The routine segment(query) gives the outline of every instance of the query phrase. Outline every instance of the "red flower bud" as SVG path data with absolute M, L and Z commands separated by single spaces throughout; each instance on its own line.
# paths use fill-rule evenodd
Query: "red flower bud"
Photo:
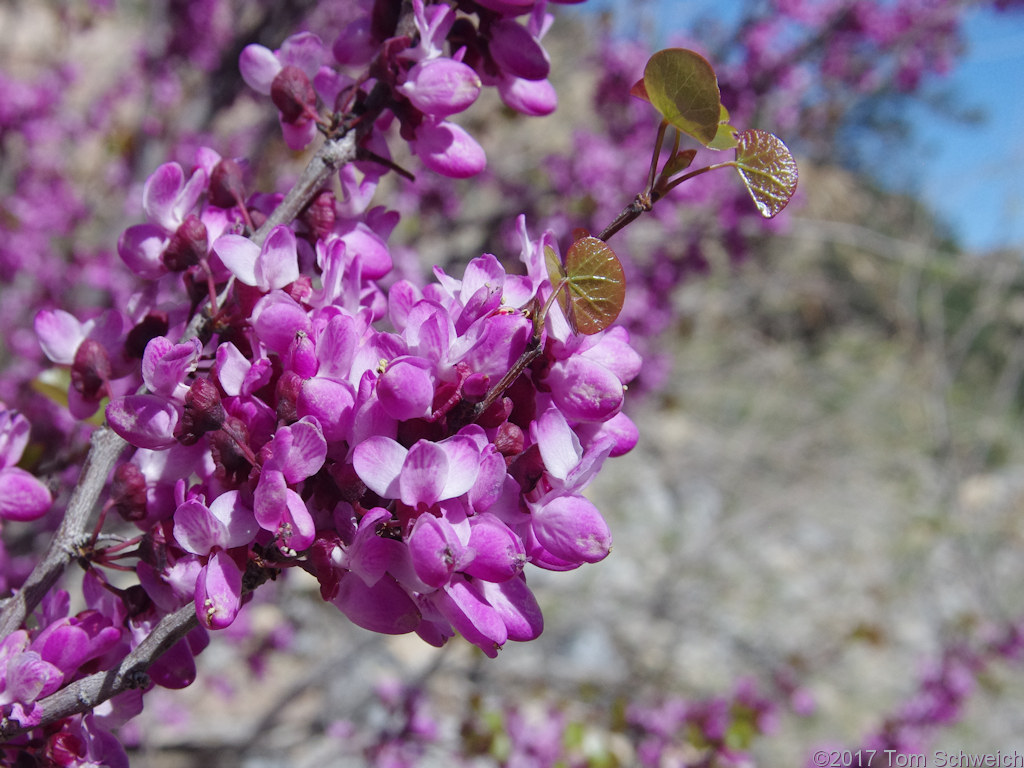
M 205 378 L 198 378 L 191 386 L 184 398 L 185 404 L 182 416 L 175 430 L 175 438 L 184 445 L 194 445 L 203 434 L 220 429 L 226 419 L 226 413 L 221 403 L 220 394 L 215 384 Z
M 510 422 L 505 422 L 498 428 L 498 432 L 494 439 L 494 444 L 499 453 L 501 454 L 509 461 L 519 455 L 523 451 L 525 443 L 524 435 L 522 429 L 515 424 Z
M 317 239 L 325 239 L 333 230 L 336 218 L 333 193 L 324 190 L 314 198 L 301 215 L 301 219 L 309 229 L 312 236 Z
M 280 112 L 284 123 L 297 124 L 306 114 L 308 110 L 316 108 L 316 94 L 308 77 L 301 69 L 292 65 L 284 66 L 274 79 L 271 86 L 271 99 Z
M 252 466 L 248 458 L 239 447 L 235 439 L 248 442 L 248 431 L 244 422 L 238 418 L 229 416 L 225 421 L 226 426 L 230 428 L 231 436 L 223 429 L 212 432 L 209 439 L 211 454 L 215 464 L 215 476 L 222 482 L 230 486 L 237 487 L 247 480 Z
M 297 401 L 304 379 L 293 371 L 289 370 L 283 372 L 278 380 L 276 388 L 277 406 L 277 418 L 286 423 L 291 423 L 298 420 Z
M 242 167 L 232 159 L 222 159 L 214 168 L 211 174 L 209 185 L 209 200 L 211 204 L 221 208 L 232 208 L 245 202 L 245 192 Z
M 134 463 L 125 463 L 118 466 L 114 473 L 111 488 L 110 496 L 112 504 L 111 508 L 126 521 L 136 521 L 144 519 L 147 513 L 147 506 L 146 481 L 141 469 Z
M 71 379 L 72 385 L 86 400 L 95 401 L 108 394 L 108 383 L 112 373 L 111 364 L 106 349 L 96 340 L 87 338 L 81 343 L 76 351 L 71 370 Z
M 206 257 L 208 250 L 208 240 L 207 229 L 201 220 L 194 214 L 189 214 L 172 237 L 162 256 L 162 260 L 169 270 L 179 272 L 197 264 Z
M 169 328 L 169 321 L 166 312 L 150 313 L 131 329 L 127 335 L 125 343 L 125 350 L 128 357 L 135 359 L 142 359 L 147 344 L 153 338 L 166 335 Z

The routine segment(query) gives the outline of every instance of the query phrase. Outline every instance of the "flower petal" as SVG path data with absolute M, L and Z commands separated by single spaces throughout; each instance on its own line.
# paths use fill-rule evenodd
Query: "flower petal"
M 425 440 L 419 440 L 410 449 L 404 461 L 399 479 L 400 497 L 403 502 L 412 506 L 423 504 L 429 506 L 434 504 L 442 498 L 442 494 L 449 472 L 449 463 L 447 454 L 443 448 L 436 443 Z
M 197 499 L 188 499 L 178 506 L 174 514 L 173 535 L 178 544 L 186 551 L 198 555 L 207 555 L 214 547 L 223 546 L 228 536 L 224 524 L 212 514 L 209 508 Z
M 378 435 L 369 438 L 358 444 L 353 453 L 353 465 L 358 476 L 372 491 L 383 498 L 394 499 L 400 496 L 400 479 L 404 462 L 409 451 L 393 439 Z
M 179 415 L 177 408 L 164 397 L 151 394 L 140 394 L 126 396 L 112 401 L 106 408 L 106 419 L 113 430 L 130 443 L 140 448 L 159 449 L 168 448 L 176 444 L 174 430 L 178 423 Z
M 412 599 L 391 576 L 385 576 L 370 587 L 355 574 L 346 574 L 340 579 L 338 592 L 330 601 L 355 624 L 371 631 L 386 634 L 403 634 L 413 631 L 421 621 L 420 613 Z
M 583 452 L 578 438 L 568 424 L 563 414 L 557 408 L 548 408 L 531 427 L 547 472 L 553 477 L 564 481 L 572 469 L 578 465 Z
M 149 221 L 162 227 L 169 233 L 175 232 L 180 222 L 176 217 L 176 204 L 185 184 L 184 171 L 178 163 L 171 162 L 160 165 L 147 179 L 143 189 L 143 209 Z
M 200 573 L 196 586 L 195 601 L 196 611 L 202 625 L 209 629 L 222 629 L 230 625 L 236 617 L 241 605 L 242 573 L 234 561 L 224 550 L 218 550 L 210 558 L 207 564 Z
M 217 239 L 214 243 L 212 249 L 220 259 L 226 268 L 232 272 L 236 278 L 247 285 L 257 286 L 256 261 L 260 254 L 260 248 L 251 240 L 240 235 L 226 234 Z
M 244 81 L 252 88 L 261 94 L 269 95 L 274 78 L 282 68 L 282 64 L 271 50 L 259 44 L 250 44 L 243 49 L 239 58 L 239 68 Z
M 500 583 L 484 581 L 479 583 L 483 596 L 495 610 L 506 626 L 509 641 L 529 641 L 539 636 L 543 630 L 543 618 L 541 610 L 523 575 Z
M 254 271 L 255 283 L 263 292 L 284 287 L 298 279 L 299 273 L 295 234 L 289 227 L 282 225 L 271 230 L 255 263 Z
M 18 467 L 9 467 L 0 471 L 0 518 L 15 521 L 28 521 L 37 519 L 47 512 L 52 503 L 52 495 L 45 485 L 30 473 Z
M 219 495 L 209 506 L 209 513 L 222 524 L 223 532 L 223 538 L 217 544 L 226 549 L 246 545 L 251 543 L 259 529 L 253 511 L 243 503 L 242 498 L 238 491 L 231 490 Z
M 43 352 L 52 362 L 64 365 L 71 365 L 74 361 L 76 350 L 85 336 L 85 332 L 77 318 L 62 309 L 40 311 L 35 317 L 34 328 Z

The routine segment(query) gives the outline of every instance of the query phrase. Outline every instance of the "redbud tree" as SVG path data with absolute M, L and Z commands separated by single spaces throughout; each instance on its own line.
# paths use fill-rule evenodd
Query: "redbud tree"
M 557 103 L 542 42 L 556 3 L 528 0 L 378 0 L 359 4 L 334 40 L 309 31 L 292 33 L 276 49 L 250 42 L 236 59 L 242 78 L 275 113 L 284 145 L 309 157 L 300 177 L 285 191 L 258 189 L 261 157 L 230 157 L 198 144 L 186 163 L 172 158 L 151 168 L 141 191 L 141 221 L 127 222 L 115 246 L 128 289 L 107 305 L 39 308 L 33 327 L 44 355 L 68 383 L 60 399 L 66 438 L 88 433 L 90 449 L 46 481 L 34 473 L 29 420 L 14 406 L 0 410 L 0 515 L 7 525 L 32 523 L 58 507 L 59 526 L 29 572 L 4 574 L 12 593 L 0 612 L 1 749 L 6 763 L 126 765 L 116 731 L 141 710 L 144 694 L 155 686 L 181 688 L 196 678 L 195 656 L 236 617 L 260 587 L 298 567 L 317 579 L 322 597 L 354 624 L 384 634 L 415 633 L 437 647 L 458 634 L 492 658 L 507 641 L 529 641 L 541 633 L 544 619 L 526 578 L 530 567 L 561 572 L 603 560 L 611 549 L 611 533 L 600 512 L 582 493 L 606 460 L 631 450 L 638 432 L 623 410 L 624 390 L 643 365 L 625 329 L 614 324 L 629 289 L 609 239 L 681 184 L 713 170 L 733 168 L 763 216 L 775 216 L 795 193 L 798 171 L 786 146 L 772 134 L 732 126 L 711 63 L 690 49 L 669 49 L 653 55 L 630 93 L 660 115 L 645 185 L 603 229 L 560 240 L 517 218 L 518 253 L 479 255 L 458 276 L 435 267 L 431 283 L 397 275 L 388 240 L 400 217 L 374 194 L 385 175 L 469 178 L 485 170 L 486 152 L 454 118 L 491 86 L 509 108 L 527 115 L 549 114 Z M 75 612 L 61 579 L 69 567 L 83 571 Z M 693 169 L 697 146 L 722 154 L 723 160 Z

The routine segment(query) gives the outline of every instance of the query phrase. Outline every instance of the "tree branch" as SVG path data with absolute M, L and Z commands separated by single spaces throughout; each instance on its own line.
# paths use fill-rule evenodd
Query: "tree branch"
M 78 550 L 88 539 L 86 532 L 94 509 L 111 471 L 128 443 L 107 427 L 101 427 L 92 434 L 91 445 L 75 488 L 69 500 L 62 523 L 51 541 L 45 556 L 36 566 L 21 589 L 4 603 L 0 618 L 0 638 L 6 637 L 19 628 L 55 583 L 68 565 L 78 554 Z
M 37 702 L 42 711 L 42 719 L 36 726 L 23 727 L 15 721 L 8 721 L 0 730 L 0 742 L 6 741 L 36 728 L 42 727 L 70 716 L 88 711 L 118 694 L 131 689 L 146 687 L 150 684 L 146 671 L 163 653 L 178 642 L 199 625 L 194 604 L 190 602 L 175 612 L 164 617 L 143 641 L 115 667 L 78 680 Z
M 288 193 L 282 202 L 272 213 L 252 237 L 253 242 L 261 246 L 272 229 L 276 226 L 289 223 L 296 218 L 322 188 L 329 177 L 341 167 L 354 160 L 356 155 L 355 132 L 351 131 L 336 139 L 328 139 L 320 148 L 308 164 L 297 182 Z

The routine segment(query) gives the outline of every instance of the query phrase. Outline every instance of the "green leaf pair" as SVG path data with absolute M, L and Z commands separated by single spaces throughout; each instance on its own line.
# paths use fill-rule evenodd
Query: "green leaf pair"
M 709 62 L 697 53 L 684 49 L 667 49 L 654 54 L 646 65 L 643 79 L 632 87 L 632 94 L 651 103 L 662 115 L 666 122 L 711 150 L 736 149 L 736 159 L 730 164 L 736 167 L 748 191 L 762 215 L 769 218 L 781 211 L 794 195 L 798 180 L 797 166 L 789 150 L 782 141 L 770 133 L 756 130 L 738 131 L 728 123 L 729 114 L 720 101 L 720 92 L 715 72 Z

